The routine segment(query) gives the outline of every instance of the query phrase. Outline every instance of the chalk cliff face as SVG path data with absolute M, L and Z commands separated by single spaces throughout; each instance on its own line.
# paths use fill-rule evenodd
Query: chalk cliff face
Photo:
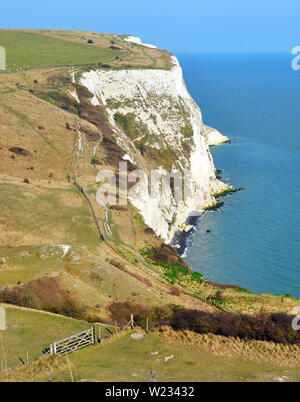
M 115 138 L 118 144 L 124 151 L 124 160 L 129 160 L 145 173 L 130 191 L 129 198 L 132 204 L 138 208 L 146 224 L 167 242 L 170 242 L 175 232 L 186 220 L 191 211 L 201 211 L 205 207 L 215 203 L 214 194 L 223 190 L 227 186 L 216 178 L 214 166 L 207 140 L 207 133 L 202 121 L 201 111 L 188 92 L 183 80 L 182 71 L 177 60 L 174 56 L 172 60 L 173 66 L 170 70 L 113 70 L 107 71 L 101 70 L 85 72 L 81 77 L 80 84 L 86 87 L 94 95 L 90 102 L 94 105 L 100 104 L 105 107 L 111 125 L 115 133 Z M 148 184 L 152 170 L 159 179 L 166 180 L 169 172 L 179 175 L 185 174 L 183 200 L 174 200 L 174 189 L 169 186 L 162 186 L 159 180 L 152 180 L 153 191 L 149 193 Z
M 125 38 L 124 41 L 137 44 L 147 47 L 152 48 L 158 48 L 155 45 L 142 43 L 141 39 L 138 37 L 133 36 L 129 36 Z

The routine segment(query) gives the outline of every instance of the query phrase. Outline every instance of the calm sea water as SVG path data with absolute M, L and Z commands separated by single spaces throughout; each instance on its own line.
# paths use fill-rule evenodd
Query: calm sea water
M 202 110 L 204 122 L 218 129 L 233 140 L 232 144 L 223 145 L 211 148 L 216 168 L 223 169 L 223 179 L 238 187 L 244 187 L 245 191 L 237 193 L 225 199 L 226 205 L 222 210 L 206 213 L 199 223 L 199 227 L 186 258 L 190 265 L 210 280 L 240 285 L 258 293 L 292 294 L 300 297 L 300 133 L 300 71 L 296 72 L 291 69 L 291 56 L 282 54 L 222 55 L 210 55 L 182 54 L 177 56 L 183 68 L 184 76 L 188 89 Z M 211 232 L 205 233 L 208 228 Z

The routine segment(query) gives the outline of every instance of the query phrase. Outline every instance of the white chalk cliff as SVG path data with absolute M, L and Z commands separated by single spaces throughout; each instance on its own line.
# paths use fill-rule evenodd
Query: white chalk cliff
M 133 36 L 129 36 L 125 38 L 124 41 L 131 43 L 139 44 L 140 45 L 150 48 L 154 48 L 156 49 L 157 47 L 155 45 L 142 43 L 141 39 L 139 37 Z
M 95 105 L 100 104 L 105 106 L 111 126 L 114 130 L 117 143 L 125 151 L 123 159 L 132 161 L 136 164 L 138 169 L 142 169 L 146 173 L 132 189 L 129 196 L 130 201 L 140 212 L 144 219 L 145 223 L 167 242 L 170 242 L 175 232 L 186 220 L 191 211 L 200 211 L 204 208 L 215 203 L 214 194 L 223 190 L 228 187 L 216 178 L 215 169 L 209 148 L 206 128 L 202 122 L 201 111 L 187 90 L 183 79 L 182 70 L 176 58 L 172 57 L 173 67 L 169 70 L 144 69 L 128 70 L 99 70 L 86 72 L 82 74 L 80 81 L 93 95 L 91 102 Z M 153 166 L 158 176 L 163 179 L 167 177 L 168 171 L 179 174 L 185 171 L 185 188 L 183 200 L 175 201 L 170 186 L 162 186 L 157 182 L 153 182 L 154 191 L 149 193 L 148 182 Z M 136 128 L 129 133 L 119 125 L 116 116 L 126 119 Z

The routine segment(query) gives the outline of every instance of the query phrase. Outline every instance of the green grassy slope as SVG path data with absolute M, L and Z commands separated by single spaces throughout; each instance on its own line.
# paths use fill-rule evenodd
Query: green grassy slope
M 121 52 L 107 48 L 99 48 L 93 47 L 87 44 L 80 44 L 40 35 L 34 33 L 13 31 L 0 31 L 0 45 L 6 49 L 7 56 L 8 69 L 12 71 L 36 68 L 51 67 L 59 65 L 69 65 L 107 63 L 114 60 L 117 55 L 121 55 Z
M 41 243 L 47 243 L 43 240 L 43 234 L 47 233 L 49 242 L 65 242 L 75 245 L 88 244 L 92 247 L 96 247 L 99 243 L 94 225 L 90 215 L 88 207 L 82 198 L 78 195 L 75 187 L 70 185 L 61 186 L 61 189 L 52 189 L 48 187 L 33 189 L 29 186 L 4 183 L 0 183 L 0 189 L 2 196 L 0 201 L 1 211 L 1 223 L 5 224 L 15 231 L 22 229 L 24 242 L 26 234 L 35 235 L 41 239 Z M 72 200 L 72 196 L 78 198 L 78 204 L 75 206 L 69 205 L 64 199 Z M 50 233 L 53 233 L 52 240 Z
M 22 365 L 18 357 L 22 357 L 25 362 L 28 351 L 30 362 L 42 356 L 42 351 L 45 347 L 49 347 L 49 344 L 57 340 L 62 339 L 75 333 L 90 328 L 92 324 L 48 313 L 41 312 L 9 306 L 5 306 L 7 313 L 7 330 L 0 333 L 3 345 L 0 349 L 0 360 L 4 363 L 6 361 L 8 368 L 15 368 Z
M 70 362 L 69 366 L 65 357 L 51 375 L 53 381 L 80 381 L 85 379 L 93 381 L 150 381 L 150 369 L 155 370 L 155 381 L 280 381 L 284 380 L 293 381 L 300 381 L 299 369 L 290 368 L 278 368 L 263 362 L 257 362 L 225 356 L 218 356 L 200 348 L 195 348 L 190 345 L 179 345 L 172 343 L 161 337 L 159 332 L 146 333 L 143 339 L 136 340 L 131 338 L 132 331 L 122 332 L 98 345 L 85 348 L 68 355 Z M 89 323 L 48 313 L 10 306 L 5 306 L 7 310 L 7 330 L 0 333 L 0 361 L 10 369 L 21 367 L 20 357 L 26 362 L 28 352 L 30 363 L 42 356 L 41 351 L 51 343 L 91 327 Z M 38 379 L 32 378 L 29 369 L 27 377 L 26 370 L 23 374 L 22 381 L 47 381 L 47 371 L 41 373 Z M 166 362 L 164 358 L 174 356 Z M 7 377 L 3 374 L 2 380 L 6 381 Z
M 178 346 L 161 340 L 157 331 L 147 334 L 140 340 L 134 340 L 130 338 L 130 332 L 126 332 L 108 342 L 98 346 L 88 348 L 69 355 L 75 381 L 86 379 L 97 381 L 149 381 L 151 368 L 155 371 L 155 381 L 273 381 L 282 376 L 287 376 L 290 381 L 299 381 L 300 375 L 296 369 L 278 369 L 266 364 L 213 355 L 205 351 L 193 349 L 185 345 Z M 70 381 L 70 373 L 66 369 L 53 375 L 53 381 Z M 165 357 L 174 355 L 172 359 L 165 361 Z
M 0 45 L 6 49 L 7 67 L 6 72 L 14 72 L 40 68 L 48 68 L 60 66 L 98 66 L 98 64 L 108 64 L 114 68 L 127 68 L 131 67 L 136 68 L 157 68 L 170 69 L 170 53 L 156 49 L 150 49 L 140 45 L 125 42 L 123 36 L 119 35 L 90 32 L 45 30 L 0 30 Z

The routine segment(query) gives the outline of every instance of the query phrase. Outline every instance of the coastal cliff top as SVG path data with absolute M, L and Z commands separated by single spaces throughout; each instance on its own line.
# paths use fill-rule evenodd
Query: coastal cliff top
M 2 30 L 0 32 L 0 46 L 5 47 L 7 63 L 6 68 L 6 73 L 42 68 L 69 66 L 75 66 L 80 68 L 93 67 L 97 67 L 109 69 L 138 68 L 163 69 L 167 70 L 171 68 L 171 54 L 165 50 L 160 50 L 151 45 L 143 44 L 140 39 L 129 35 L 125 35 L 79 31 L 49 30 Z

